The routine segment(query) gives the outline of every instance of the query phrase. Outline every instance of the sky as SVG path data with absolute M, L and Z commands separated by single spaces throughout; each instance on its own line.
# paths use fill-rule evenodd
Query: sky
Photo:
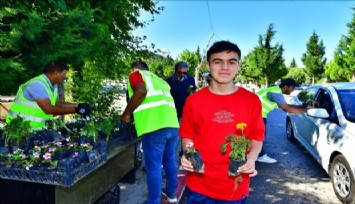
M 333 54 L 340 40 L 342 35 L 347 35 L 348 31 L 347 23 L 351 22 L 355 11 L 351 9 L 355 6 L 355 1 L 335 1 L 327 0 L 309 1 L 305 0 L 301 1 L 288 1 L 278 0 L 270 1 L 266 0 L 262 1 L 231 0 L 227 1 L 209 0 L 180 1 L 176 0 L 164 0 L 159 2 L 157 6 L 164 6 L 164 10 L 158 15 L 154 16 L 154 21 L 149 23 L 145 28 L 135 30 L 132 34 L 140 36 L 148 36 L 144 43 L 148 44 L 153 43 L 159 49 L 168 51 L 174 60 L 186 49 L 194 52 L 199 45 L 201 51 L 205 51 L 207 46 L 216 41 L 223 40 L 228 40 L 238 45 L 242 52 L 242 57 L 251 51 L 258 45 L 259 35 L 265 35 L 269 25 L 273 23 L 276 33 L 272 41 L 272 45 L 279 43 L 283 45 L 284 51 L 284 57 L 287 67 L 294 57 L 298 66 L 304 67 L 301 61 L 302 54 L 306 52 L 306 45 L 314 31 L 318 35 L 320 40 L 322 40 L 325 47 L 325 57 L 329 60 L 333 59 Z M 152 16 L 142 12 L 141 20 L 151 20 Z

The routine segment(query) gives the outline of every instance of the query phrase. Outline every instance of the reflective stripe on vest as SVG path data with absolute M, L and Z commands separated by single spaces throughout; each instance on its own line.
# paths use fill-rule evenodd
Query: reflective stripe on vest
M 173 98 L 170 93 L 170 87 L 167 82 L 163 80 L 154 74 L 148 71 L 139 70 L 139 72 L 144 80 L 147 91 L 146 97 L 133 113 L 136 128 L 138 136 L 158 130 L 164 128 L 178 128 L 179 126 L 175 105 Z M 127 87 L 130 99 L 134 93 L 129 81 Z
M 282 93 L 281 89 L 277 86 L 272 86 L 274 87 L 268 87 L 270 88 L 263 89 L 257 92 L 257 94 L 259 97 L 261 101 L 262 105 L 262 116 L 263 118 L 267 118 L 268 113 L 278 107 L 276 103 L 271 101 L 267 98 L 267 94 L 272 92 L 273 93 L 278 93 L 282 94 Z
M 24 97 L 24 91 L 25 87 L 34 83 L 40 83 L 44 87 L 53 107 L 56 103 L 57 97 L 57 87 L 52 91 L 49 83 L 43 74 L 39 76 L 34 78 L 25 83 L 20 86 L 13 104 L 11 107 L 6 119 L 6 122 L 9 123 L 11 119 L 18 116 L 23 118 L 26 120 L 30 121 L 30 124 L 33 129 L 37 129 L 41 128 L 45 125 L 45 121 L 52 118 L 54 116 L 51 114 L 46 114 L 38 105 L 36 101 L 30 101 Z

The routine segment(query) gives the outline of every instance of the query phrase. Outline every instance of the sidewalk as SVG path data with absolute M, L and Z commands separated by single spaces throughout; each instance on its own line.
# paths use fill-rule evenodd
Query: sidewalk
M 143 169 L 143 165 L 142 163 L 136 171 L 135 178 L 135 182 L 133 183 L 123 182 L 119 182 L 118 184 L 120 188 L 120 204 L 141 204 L 145 202 L 147 198 L 147 194 L 146 175 L 144 170 Z M 178 201 L 180 201 L 182 197 L 185 187 L 185 179 L 186 171 L 184 170 L 179 170 L 178 175 L 178 191 L 177 193 Z M 162 204 L 168 204 L 168 202 L 162 202 Z M 181 204 L 183 203 L 181 202 L 177 202 Z M 165 182 L 165 180 L 162 181 Z M 164 187 L 164 182 L 163 185 Z

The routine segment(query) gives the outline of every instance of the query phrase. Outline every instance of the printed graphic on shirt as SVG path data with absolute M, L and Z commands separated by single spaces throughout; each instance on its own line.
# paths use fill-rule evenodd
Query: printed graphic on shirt
M 234 114 L 228 111 L 229 110 L 222 110 L 224 109 L 220 110 L 215 113 L 213 118 L 212 121 L 218 123 L 230 123 L 234 122 Z

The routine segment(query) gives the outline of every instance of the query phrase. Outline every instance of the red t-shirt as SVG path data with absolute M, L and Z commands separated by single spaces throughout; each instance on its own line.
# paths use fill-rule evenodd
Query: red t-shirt
M 234 193 L 235 177 L 228 176 L 229 154 L 229 147 L 224 155 L 221 153 L 220 148 L 226 136 L 231 134 L 242 135 L 241 131 L 236 128 L 236 123 L 246 123 L 247 125 L 244 131 L 244 135 L 248 138 L 263 142 L 265 129 L 262 117 L 262 108 L 261 103 L 257 95 L 250 92 L 243 88 L 239 87 L 235 93 L 228 95 L 218 95 L 214 94 L 206 87 L 187 98 L 183 111 L 183 115 L 179 135 L 183 138 L 188 138 L 193 140 L 195 148 L 200 151 L 205 167 L 205 172 L 201 174 L 193 172 L 188 172 L 186 183 L 189 188 L 194 191 L 215 199 L 224 200 L 238 200 L 242 199 L 242 195 L 247 196 L 249 192 L 249 184 L 250 182 L 249 175 L 242 174 L 243 182 L 239 183 L 236 191 Z
M 129 79 L 132 90 L 134 86 L 139 83 L 144 83 L 144 81 L 140 73 L 138 72 L 140 71 L 136 71 L 134 72 L 129 75 Z

